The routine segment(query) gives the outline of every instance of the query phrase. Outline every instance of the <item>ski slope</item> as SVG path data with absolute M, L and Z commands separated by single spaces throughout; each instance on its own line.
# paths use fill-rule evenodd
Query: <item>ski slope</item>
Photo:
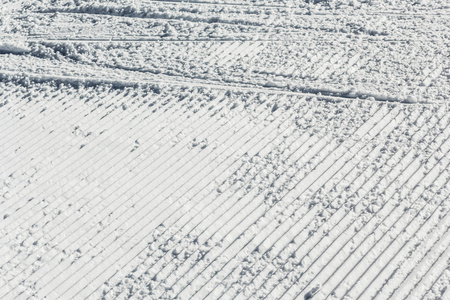
M 450 6 L 444 1 L 325 1 L 127 1 L 34 1 L 6 1 L 0 13 L 0 299 L 450 299 L 450 177 L 449 48 Z

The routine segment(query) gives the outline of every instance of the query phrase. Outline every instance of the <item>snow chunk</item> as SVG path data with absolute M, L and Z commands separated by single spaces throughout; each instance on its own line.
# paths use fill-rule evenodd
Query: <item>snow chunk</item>
M 31 49 L 23 42 L 0 42 L 0 53 L 15 53 L 13 54 L 27 53 L 31 51 Z

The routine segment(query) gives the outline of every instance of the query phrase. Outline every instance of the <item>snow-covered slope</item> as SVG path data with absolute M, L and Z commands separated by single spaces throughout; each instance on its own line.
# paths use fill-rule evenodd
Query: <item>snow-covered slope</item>
M 226 3 L 159 1 L 10 1 L 0 13 L 0 67 L 0 299 L 449 299 L 450 278 L 450 161 L 449 64 L 448 46 L 449 8 L 445 1 L 399 1 L 395 4 L 384 1 L 230 1 Z

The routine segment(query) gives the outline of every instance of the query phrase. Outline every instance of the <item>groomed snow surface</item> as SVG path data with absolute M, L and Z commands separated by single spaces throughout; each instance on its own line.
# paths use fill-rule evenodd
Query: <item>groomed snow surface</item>
M 327 1 L 171 1 L 32 0 L 3 2 L 0 10 L 0 299 L 433 299 L 450 299 L 450 70 L 449 57 L 450 7 L 446 1 L 331 0 Z

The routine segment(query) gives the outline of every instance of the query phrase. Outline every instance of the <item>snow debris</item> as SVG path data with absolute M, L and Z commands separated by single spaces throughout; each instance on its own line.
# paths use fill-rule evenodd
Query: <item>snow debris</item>
M 0 40 L 0 54 L 10 53 L 15 54 L 22 54 L 27 53 L 31 51 L 31 48 L 24 42 L 1 42 Z

